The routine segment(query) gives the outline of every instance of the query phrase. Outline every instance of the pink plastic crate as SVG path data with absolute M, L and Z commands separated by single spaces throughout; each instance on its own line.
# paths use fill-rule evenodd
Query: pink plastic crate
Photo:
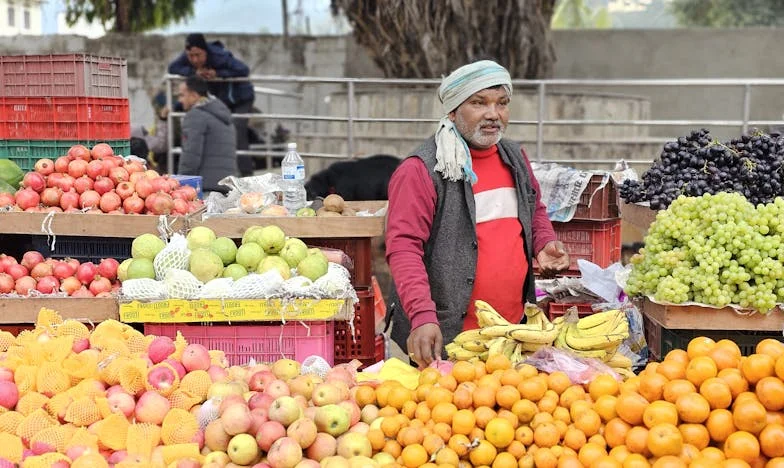
M 253 358 L 258 362 L 273 362 L 284 357 L 302 362 L 307 356 L 318 355 L 325 359 L 330 365 L 334 365 L 334 321 L 319 322 L 287 322 L 284 326 L 279 323 L 267 324 L 236 324 L 232 325 L 196 324 L 144 324 L 144 334 L 175 338 L 177 331 L 181 332 L 183 336 L 188 342 L 201 344 L 211 350 L 223 350 L 231 365 L 245 365 Z
M 15 96 L 19 97 L 34 96 L 40 97 L 49 96 L 81 96 L 123 98 L 128 97 L 127 62 L 122 58 L 97 56 L 81 54 L 63 54 L 59 55 L 34 55 L 0 56 L 0 96 Z

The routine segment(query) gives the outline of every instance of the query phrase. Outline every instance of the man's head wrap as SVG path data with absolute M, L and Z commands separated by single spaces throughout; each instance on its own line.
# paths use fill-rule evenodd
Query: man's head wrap
M 443 116 L 439 122 L 435 137 L 437 149 L 435 170 L 441 173 L 444 179 L 455 181 L 465 179 L 475 183 L 476 176 L 472 169 L 470 153 L 468 146 L 460 133 L 449 118 L 448 114 L 453 111 L 468 98 L 475 93 L 490 87 L 503 86 L 510 98 L 512 94 L 512 87 L 510 74 L 505 68 L 493 61 L 484 60 L 462 66 L 443 79 L 438 91 L 438 96 L 443 105 Z

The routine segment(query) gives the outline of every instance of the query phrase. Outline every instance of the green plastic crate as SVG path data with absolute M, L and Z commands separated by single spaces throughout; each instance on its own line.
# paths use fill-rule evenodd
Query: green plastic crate
M 53 160 L 66 154 L 69 148 L 75 145 L 80 144 L 90 148 L 99 143 L 108 143 L 114 150 L 115 154 L 126 156 L 130 154 L 130 140 L 105 140 L 85 141 L 63 140 L 0 140 L 0 159 L 8 159 L 13 161 L 24 171 L 29 171 L 33 170 L 36 161 L 42 158 L 49 158 Z

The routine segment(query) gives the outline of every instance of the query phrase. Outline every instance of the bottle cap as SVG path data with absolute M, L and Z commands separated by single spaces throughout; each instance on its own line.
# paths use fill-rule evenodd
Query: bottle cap
M 287 143 L 287 149 L 290 150 L 296 150 L 297 148 L 297 144 L 294 142 L 291 142 Z

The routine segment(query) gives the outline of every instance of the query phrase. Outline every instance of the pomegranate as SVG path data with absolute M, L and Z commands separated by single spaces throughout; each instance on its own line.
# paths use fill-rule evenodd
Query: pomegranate
M 41 201 L 44 206 L 50 207 L 59 206 L 61 197 L 64 192 L 59 188 L 50 188 L 45 188 L 41 195 Z
M 129 181 L 134 184 L 137 184 L 139 180 L 144 179 L 146 179 L 146 175 L 143 171 L 141 172 L 130 172 Z
M 188 214 L 189 210 L 189 206 L 187 201 L 183 199 L 173 199 L 173 212 L 180 215 L 184 215 Z
M 129 174 L 131 174 L 145 171 L 145 167 L 144 166 L 141 162 L 137 161 L 127 161 L 129 162 L 125 162 L 123 167 L 127 170 Z
M 155 192 L 152 182 L 146 178 L 142 178 L 135 183 L 135 190 L 138 195 L 143 199 L 145 199 Z
M 127 198 L 123 202 L 123 208 L 125 213 L 132 214 L 140 214 L 144 211 L 145 205 L 144 200 L 134 193 L 133 195 Z
M 76 277 L 82 284 L 87 285 L 91 283 L 95 279 L 97 275 L 97 266 L 91 262 L 88 262 L 80 264 L 76 271 Z
M 66 258 L 61 261 L 68 263 L 74 268 L 74 271 L 78 268 L 80 264 L 79 260 L 72 258 Z
M 67 174 L 64 174 L 56 186 L 60 188 L 64 192 L 72 190 L 76 179 Z
M 180 188 L 177 189 L 172 191 L 170 194 L 174 200 L 183 200 L 187 202 L 187 195 L 185 191 L 184 191 Z
M 109 291 L 104 291 L 95 295 L 96 298 L 109 298 L 113 297 L 111 292 Z
M 8 267 L 18 263 L 16 259 L 14 257 L 6 255 L 7 254 L 0 254 L 0 272 L 7 272 Z
M 0 294 L 8 294 L 14 291 L 15 285 L 15 281 L 11 275 L 4 273 L 0 273 Z
M 54 163 L 51 159 L 45 158 L 39 160 L 35 163 L 34 170 L 41 175 L 46 176 L 54 172 L 55 168 Z
M 110 170 L 109 174 L 109 178 L 115 183 L 115 185 L 125 181 L 129 181 L 129 174 L 127 170 L 122 167 L 115 167 Z
M 37 280 L 43 277 L 53 275 L 53 269 L 52 265 L 43 262 L 39 263 L 30 269 L 29 275 Z
M 93 295 L 97 295 L 103 292 L 110 292 L 112 287 L 110 280 L 99 276 L 92 281 L 89 286 L 89 290 Z
M 68 171 L 68 167 L 69 163 L 74 159 L 68 156 L 61 156 L 55 160 L 54 165 L 54 173 L 65 173 Z
M 189 202 L 189 208 L 190 208 L 189 212 L 192 213 L 197 211 L 201 209 L 204 205 L 203 201 L 199 200 L 197 200 Z
M 66 210 L 79 207 L 80 198 L 79 193 L 73 190 L 63 193 L 60 199 L 60 207 L 64 210 Z
M 80 159 L 86 161 L 90 161 L 91 157 L 89 149 L 82 145 L 75 145 L 70 148 L 67 154 L 71 159 Z
M 119 266 L 119 262 L 115 259 L 111 258 L 106 258 L 101 261 L 98 266 L 98 274 L 102 277 L 107 279 L 113 282 L 117 277 L 117 271 Z
M 95 160 L 89 162 L 86 170 L 86 174 L 92 179 L 96 179 L 100 176 L 108 176 L 108 168 L 104 166 L 103 162 Z
M 19 264 L 12 264 L 5 269 L 6 273 L 12 276 L 14 280 L 18 280 L 20 278 L 28 275 L 29 271 L 27 268 Z
M 180 187 L 180 183 L 179 180 L 165 176 L 164 178 L 168 184 L 170 190 L 168 191 L 174 190 Z
M 9 193 L 0 193 L 0 208 L 3 208 L 9 206 L 13 206 L 16 204 L 16 200 L 14 195 Z
M 80 298 L 91 298 L 95 296 L 85 287 L 83 286 L 71 294 L 71 297 Z
M 74 178 L 78 178 L 86 174 L 88 163 L 87 161 L 80 159 L 76 159 L 70 162 L 68 168 L 68 174 Z
M 58 291 L 60 287 L 60 283 L 56 277 L 52 276 L 46 276 L 38 279 L 36 289 L 40 292 L 46 294 L 50 294 L 54 293 Z
M 153 187 L 154 191 L 159 192 L 164 192 L 168 193 L 170 190 L 169 184 L 165 178 L 161 177 L 158 177 L 151 180 Z
M 65 278 L 61 281 L 60 290 L 64 292 L 70 296 L 82 287 L 81 283 L 75 276 L 70 276 Z
M 20 295 L 28 295 L 31 290 L 35 289 L 37 285 L 37 281 L 33 278 L 29 276 L 24 276 L 16 280 L 15 289 L 16 293 Z
M 116 193 L 112 191 L 102 194 L 99 206 L 102 211 L 106 213 L 117 210 L 121 206 L 122 202 L 121 197 Z
M 53 267 L 53 274 L 58 280 L 63 280 L 74 275 L 76 271 L 76 267 L 68 262 L 64 261 L 58 261 Z
M 103 159 L 108 157 L 114 155 L 113 150 L 109 144 L 103 143 L 99 143 L 93 147 L 91 152 L 92 156 L 92 159 Z
M 30 207 L 26 209 L 24 209 L 24 212 L 41 212 L 43 211 L 42 208 L 38 206 L 33 206 L 35 207 Z
M 50 207 L 46 207 L 41 209 L 42 212 L 46 212 L 48 213 L 55 212 L 53 213 L 63 212 L 62 208 L 61 208 L 58 206 L 54 206 Z
M 110 178 L 106 177 L 98 177 L 95 182 L 93 189 L 101 195 L 109 192 L 114 189 L 115 184 Z
M 49 187 L 59 187 L 62 180 L 64 176 L 68 175 L 67 174 L 59 173 L 60 172 L 55 172 L 47 177 L 46 180 L 46 186 Z
M 101 196 L 97 191 L 92 190 L 88 190 L 81 194 L 80 199 L 80 204 L 81 208 L 90 208 L 98 206 L 100 202 Z
M 123 166 L 124 162 L 124 158 L 117 156 L 111 156 L 104 159 L 104 163 L 108 163 L 108 166 L 110 170 L 113 168 L 119 167 Z
M 27 172 L 22 181 L 22 186 L 29 188 L 39 193 L 43 191 L 46 187 L 46 181 L 45 177 L 41 174 L 37 172 Z
M 145 207 L 149 213 L 157 215 L 166 215 L 170 214 L 173 208 L 173 200 L 170 195 L 162 192 L 158 192 L 149 196 L 145 201 Z
M 40 252 L 36 251 L 28 251 L 23 254 L 22 260 L 20 264 L 29 270 L 33 268 L 37 265 L 45 261 L 44 257 Z
M 86 175 L 79 178 L 74 181 L 74 188 L 78 194 L 81 194 L 88 190 L 93 189 L 94 182 L 92 178 Z
M 196 188 L 186 185 L 182 185 L 178 190 L 182 192 L 186 195 L 186 200 L 189 201 L 193 201 L 197 199 L 198 195 Z
M 145 173 L 148 179 L 153 179 L 160 176 L 160 175 L 157 171 L 153 170 L 146 170 Z
M 127 181 L 123 181 L 118 184 L 115 190 L 118 195 L 124 200 L 126 199 L 135 193 L 135 189 L 133 183 Z

